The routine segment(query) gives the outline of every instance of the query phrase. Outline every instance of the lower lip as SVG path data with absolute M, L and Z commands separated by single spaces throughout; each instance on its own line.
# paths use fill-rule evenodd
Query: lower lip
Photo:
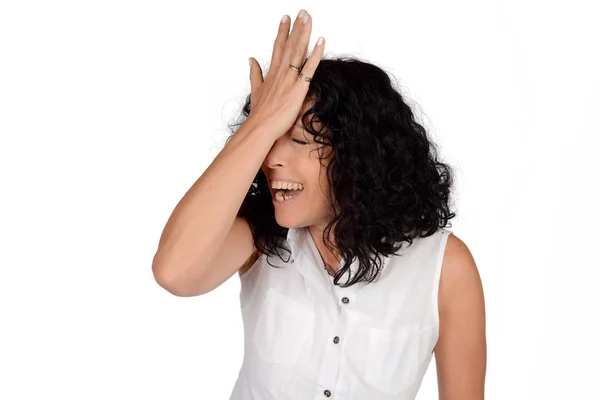
M 279 201 L 275 198 L 275 194 L 273 194 L 273 196 L 272 200 L 274 204 L 280 205 L 284 205 L 294 201 L 295 200 L 301 195 L 303 191 L 302 191 L 293 198 L 288 200 Z

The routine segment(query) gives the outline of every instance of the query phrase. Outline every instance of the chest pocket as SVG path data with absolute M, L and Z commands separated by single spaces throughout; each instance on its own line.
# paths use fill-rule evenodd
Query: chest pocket
M 366 360 L 363 372 L 365 381 L 380 390 L 390 395 L 395 395 L 413 386 L 417 380 L 419 368 L 419 345 L 420 327 L 418 323 L 398 328 L 390 329 L 369 328 Z
M 315 313 L 312 309 L 285 295 L 274 289 L 269 288 L 258 318 L 255 330 L 252 337 L 252 341 L 260 357 L 266 362 L 279 364 L 292 365 L 297 363 L 301 355 L 306 353 L 312 343 L 315 321 Z

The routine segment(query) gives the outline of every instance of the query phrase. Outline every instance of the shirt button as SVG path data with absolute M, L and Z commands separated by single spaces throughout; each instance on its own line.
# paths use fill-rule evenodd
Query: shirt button
M 331 396 L 331 392 L 328 390 L 326 390 L 325 389 L 324 394 L 326 397 L 330 397 Z
M 337 336 L 335 336 L 333 340 L 333 341 L 335 344 L 339 343 L 339 337 Z
M 342 301 L 344 304 L 348 304 L 349 303 L 349 299 L 346 297 L 344 297 L 343 296 Z

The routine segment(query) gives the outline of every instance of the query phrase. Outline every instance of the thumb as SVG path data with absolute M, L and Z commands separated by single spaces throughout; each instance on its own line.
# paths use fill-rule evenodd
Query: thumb
M 255 62 L 254 58 L 250 57 L 249 59 L 250 67 L 251 92 L 253 92 L 263 83 L 262 70 L 258 62 Z

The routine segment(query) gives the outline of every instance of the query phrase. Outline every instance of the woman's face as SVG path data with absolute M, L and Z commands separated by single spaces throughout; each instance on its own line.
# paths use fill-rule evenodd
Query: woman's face
M 301 121 L 301 116 L 310 105 L 309 101 L 305 103 L 297 119 L 292 127 L 274 143 L 261 166 L 262 171 L 266 175 L 274 206 L 275 219 L 280 226 L 290 228 L 296 228 L 314 225 L 322 226 L 331 219 L 329 208 L 330 201 L 327 196 L 329 187 L 326 176 L 326 166 L 332 157 L 330 153 L 326 160 L 319 160 L 319 149 L 322 145 L 314 141 L 314 136 L 304 130 Z M 303 184 L 304 189 L 298 192 L 297 197 L 290 200 L 278 201 L 274 194 L 280 190 L 271 188 L 273 181 L 285 181 Z M 330 148 L 325 148 L 326 153 L 332 152 Z M 313 126 L 318 130 L 319 126 Z

